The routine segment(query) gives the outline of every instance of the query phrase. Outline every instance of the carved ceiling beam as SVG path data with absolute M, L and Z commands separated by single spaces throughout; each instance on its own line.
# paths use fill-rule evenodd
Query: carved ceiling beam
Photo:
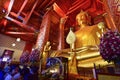
M 91 4 L 90 0 L 87 0 L 83 3 L 74 8 L 72 10 L 71 9 L 67 12 L 67 15 L 75 11 L 80 8 L 79 8 L 84 6 L 84 8 L 88 8 L 88 6 Z M 86 4 L 88 4 L 86 5 Z M 76 5 L 75 6 L 76 6 Z M 88 5 L 88 6 L 87 5 Z M 73 6 L 74 7 L 74 6 Z
M 97 0 L 95 1 L 104 5 L 103 1 L 99 0 Z
M 39 0 L 37 0 L 33 6 L 32 10 L 30 12 L 25 18 L 25 23 L 26 25 L 31 16 L 35 8 L 36 7 Z
M 21 20 L 22 21 L 24 21 L 24 18 L 23 17 L 19 15 L 19 16 L 15 13 L 14 12 L 10 12 L 10 16 L 11 15 Z M 33 11 L 33 15 L 34 14 L 42 19 L 43 15 L 42 15 L 35 11 Z M 22 12 L 20 12 L 24 15 L 28 15 L 26 13 Z
M 62 17 L 66 15 L 65 14 L 63 10 L 55 3 L 54 2 L 53 7 L 54 11 L 59 15 Z
M 5 34 L 9 34 L 18 35 L 35 35 L 35 33 L 27 32 L 12 32 L 8 31 L 6 32 L 5 33 Z
M 51 1 L 49 0 L 44 0 L 44 2 L 38 7 L 39 11 L 41 8 L 45 8 L 45 5 L 49 3 Z
M 34 11 L 33 13 L 42 19 L 43 15 L 39 14 L 38 12 Z
M 29 0 L 25 0 L 23 3 L 23 4 L 17 14 L 18 17 L 24 8 L 28 1 Z
M 80 2 L 86 1 L 84 0 L 77 0 L 73 2 L 72 5 L 74 5 Z
M 89 12 L 94 13 L 98 12 L 97 8 L 95 7 L 97 6 L 95 1 L 94 3 L 92 3 L 90 8 L 86 10 Z
M 24 24 L 19 21 L 8 16 L 5 16 L 5 18 L 19 25 L 21 25 L 19 26 L 28 31 L 32 31 L 35 32 L 36 30 L 31 26 Z
M 31 26 L 25 24 L 24 22 L 26 19 L 26 24 L 34 10 L 35 6 L 36 8 L 37 2 L 40 0 L 37 0 L 33 7 L 31 11 L 28 15 L 24 21 L 24 18 L 21 16 L 17 16 L 19 15 L 13 12 L 11 12 L 12 7 L 14 2 L 14 0 L 10 0 L 10 2 L 8 8 L 8 12 L 6 16 L 4 17 L 7 19 L 19 25 L 23 28 L 28 31 L 32 31 L 35 32 L 35 29 Z M 18 13 L 21 13 L 27 2 L 27 0 L 25 0 L 25 1 L 20 9 Z M 22 21 L 18 21 L 18 20 L 11 17 L 8 15 L 11 15 L 19 19 L 20 20 Z M 26 15 L 26 14 L 25 13 L 25 15 Z
M 24 18 L 21 16 L 17 16 L 19 15 L 14 12 L 10 12 L 10 16 L 11 15 L 17 18 L 22 21 L 24 21 Z
M 8 16 L 11 11 L 14 1 L 15 0 L 10 0 L 9 7 L 8 5 L 8 10 L 6 16 Z
M 76 1 L 71 5 L 73 6 L 68 9 L 71 10 L 75 8 L 81 4 L 85 2 L 85 0 L 80 0 L 82 1 L 78 0 Z M 86 4 L 86 6 L 87 6 L 87 5 Z
M 51 6 L 56 0 L 51 0 L 46 6 L 45 8 L 47 8 Z
M 24 24 L 24 18 L 22 16 L 17 16 L 17 14 L 13 12 L 10 12 L 10 15 L 11 15 L 19 19 L 19 20 L 13 18 L 8 16 L 6 17 L 9 20 L 15 23 L 24 29 L 28 31 L 33 31 L 34 32 L 36 31 L 33 26 L 29 26 L 30 25 Z M 20 20 L 20 21 L 19 21 Z

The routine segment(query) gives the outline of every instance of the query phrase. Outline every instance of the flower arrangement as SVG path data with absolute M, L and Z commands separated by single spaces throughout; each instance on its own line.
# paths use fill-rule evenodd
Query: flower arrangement
M 116 31 L 107 30 L 109 31 L 104 34 L 103 35 L 100 40 L 100 53 L 103 59 L 104 59 L 108 62 L 120 62 L 120 33 Z
M 20 58 L 20 62 L 23 64 L 28 62 L 29 60 L 29 52 L 28 51 L 24 51 L 21 56 Z
M 39 61 L 39 57 L 40 51 L 38 49 L 34 49 L 31 53 L 29 57 L 30 62 L 38 62 Z

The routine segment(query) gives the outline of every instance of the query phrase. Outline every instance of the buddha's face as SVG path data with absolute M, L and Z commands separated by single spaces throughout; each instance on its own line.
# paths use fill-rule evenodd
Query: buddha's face
M 87 24 L 87 15 L 83 13 L 84 14 L 79 13 L 76 17 L 76 22 L 77 20 L 78 25 Z
M 48 40 L 47 45 L 50 45 L 50 42 Z

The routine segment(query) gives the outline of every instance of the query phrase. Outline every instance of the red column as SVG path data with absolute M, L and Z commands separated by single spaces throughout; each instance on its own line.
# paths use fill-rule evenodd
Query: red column
M 64 30 L 65 24 L 67 20 L 68 16 L 64 16 L 60 19 L 60 23 L 59 28 L 60 29 L 59 34 L 59 41 L 58 50 L 64 49 L 64 43 L 65 45 L 64 40 L 65 42 L 64 37 Z
M 26 51 L 32 52 L 31 51 L 34 44 L 31 42 L 26 42 L 25 45 L 23 52 Z
M 50 23 L 50 18 L 51 10 L 47 12 L 43 17 L 42 23 L 40 27 L 40 34 L 39 32 L 36 44 L 36 47 L 39 48 L 40 52 L 43 52 L 44 46 L 47 41 L 48 41 L 49 37 Z
M 105 20 L 108 26 L 111 30 L 116 30 L 117 29 L 115 23 L 111 14 L 110 9 L 108 5 L 108 1 L 106 0 L 102 1 L 104 2 L 104 6 L 107 14 L 103 17 L 105 17 Z
M 59 30 L 60 28 L 59 37 L 59 41 L 58 50 L 64 49 L 64 23 L 61 23 L 60 21 Z

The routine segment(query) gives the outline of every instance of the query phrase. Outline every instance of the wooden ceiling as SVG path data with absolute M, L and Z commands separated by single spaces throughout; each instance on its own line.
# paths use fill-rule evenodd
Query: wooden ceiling
M 76 14 L 80 12 L 81 10 L 85 10 L 86 11 L 93 17 L 100 15 L 104 13 L 104 6 L 102 0 L 0 0 L 0 32 L 9 36 L 17 38 L 18 37 L 20 37 L 22 40 L 27 41 L 35 42 L 37 38 L 37 34 L 39 31 L 43 16 L 49 8 L 53 7 L 55 12 L 61 17 L 65 15 L 67 15 L 69 17 L 68 22 L 67 20 L 68 25 L 74 25 L 75 23 L 75 18 Z

